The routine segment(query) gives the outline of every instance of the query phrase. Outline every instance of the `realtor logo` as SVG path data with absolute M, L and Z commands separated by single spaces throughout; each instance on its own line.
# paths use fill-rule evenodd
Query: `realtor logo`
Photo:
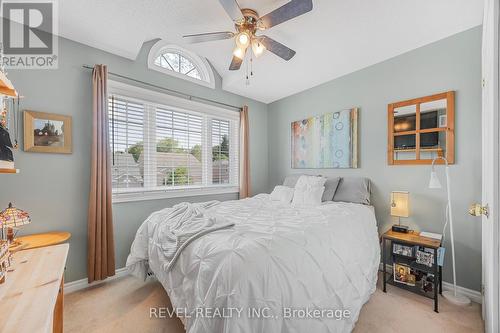
M 57 69 L 57 8 L 55 0 L 30 0 L 29 2 L 16 0 L 3 0 L 1 5 L 2 29 L 3 62 L 6 68 L 25 69 Z

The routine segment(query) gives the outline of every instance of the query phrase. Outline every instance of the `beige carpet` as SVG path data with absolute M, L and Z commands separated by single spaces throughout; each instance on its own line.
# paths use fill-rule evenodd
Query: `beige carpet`
M 184 333 L 183 326 L 179 319 L 150 319 L 149 312 L 150 307 L 160 307 L 170 306 L 170 302 L 166 293 L 159 283 L 155 281 L 143 283 L 130 277 L 125 277 L 104 283 L 88 289 L 70 294 L 65 296 L 64 321 L 64 332 L 149 332 Z M 456 307 L 440 297 L 440 314 L 433 312 L 433 301 L 388 285 L 388 293 L 382 293 L 380 285 L 368 303 L 363 307 L 354 332 L 387 333 L 413 332 L 417 333 L 450 332 L 456 333 L 465 332 L 484 332 L 480 305 L 475 303 L 467 307 Z

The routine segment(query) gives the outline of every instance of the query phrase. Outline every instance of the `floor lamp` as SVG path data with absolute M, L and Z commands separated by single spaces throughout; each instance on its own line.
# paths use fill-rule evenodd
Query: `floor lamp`
M 447 159 L 443 157 L 436 157 L 432 162 L 431 174 L 429 184 L 429 189 L 441 189 L 442 187 L 438 177 L 435 170 L 435 162 L 440 159 L 444 161 L 446 166 L 445 168 L 446 180 L 447 204 L 446 212 L 447 220 L 445 224 L 444 229 L 445 229 L 449 220 L 450 225 L 451 247 L 452 252 L 453 284 L 453 291 L 445 291 L 442 293 L 444 297 L 452 303 L 459 305 L 467 305 L 470 303 L 470 299 L 464 295 L 457 293 L 456 277 L 455 260 L 454 237 L 453 226 L 453 218 L 451 204 L 450 179 L 449 174 L 449 165 Z M 443 236 L 445 232 L 443 229 Z

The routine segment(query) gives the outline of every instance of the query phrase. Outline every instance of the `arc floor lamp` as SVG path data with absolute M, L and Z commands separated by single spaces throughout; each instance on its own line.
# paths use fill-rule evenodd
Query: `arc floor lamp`
M 464 295 L 457 292 L 456 278 L 455 257 L 454 240 L 453 223 L 453 219 L 451 203 L 450 178 L 449 175 L 449 165 L 447 159 L 443 157 L 437 157 L 432 161 L 431 174 L 429 184 L 429 189 L 441 189 L 442 187 L 436 172 L 435 167 L 435 162 L 440 159 L 445 162 L 446 188 L 447 196 L 446 221 L 443 230 L 443 238 L 444 236 L 446 227 L 449 221 L 450 227 L 450 235 L 452 255 L 453 283 L 453 291 L 444 291 L 442 296 L 451 302 L 458 305 L 467 305 L 470 303 L 470 299 Z

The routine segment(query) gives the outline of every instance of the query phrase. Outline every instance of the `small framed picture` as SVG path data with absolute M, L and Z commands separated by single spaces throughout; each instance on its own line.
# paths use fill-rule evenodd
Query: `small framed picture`
M 28 152 L 51 153 L 57 153 L 68 154 L 72 153 L 72 118 L 69 116 L 24 110 L 24 150 Z
M 408 266 L 400 264 L 396 264 L 393 266 L 394 272 L 393 271 L 394 281 L 400 283 L 405 284 L 411 286 L 415 286 L 416 278 L 416 276 L 411 272 L 411 268 Z
M 414 247 L 412 246 L 408 246 L 396 243 L 393 243 L 393 253 L 396 254 L 405 256 L 410 257 L 412 257 L 414 252 Z
M 432 267 L 434 263 L 434 254 L 426 251 L 419 250 L 418 249 L 416 258 L 417 257 L 416 261 L 417 263 L 425 265 L 429 267 Z

